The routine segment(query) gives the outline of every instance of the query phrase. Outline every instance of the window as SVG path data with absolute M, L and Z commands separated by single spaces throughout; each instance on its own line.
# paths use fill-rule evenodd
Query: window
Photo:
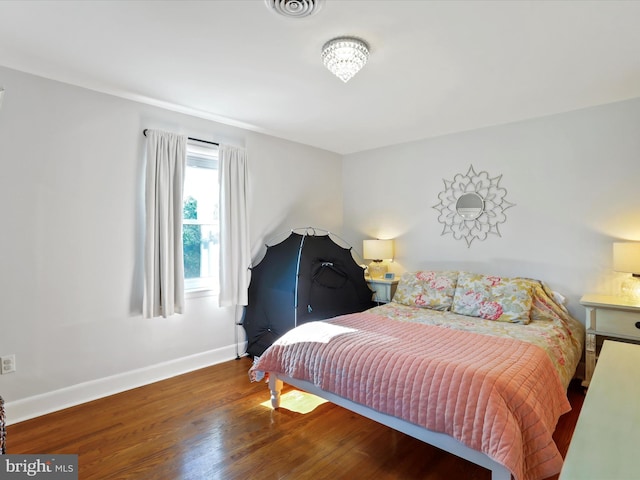
M 218 150 L 216 146 L 203 146 L 199 144 L 188 143 L 187 148 L 187 157 L 184 182 L 183 203 L 183 247 L 185 288 L 186 292 L 208 290 L 218 293 L 219 289 L 219 215 Z

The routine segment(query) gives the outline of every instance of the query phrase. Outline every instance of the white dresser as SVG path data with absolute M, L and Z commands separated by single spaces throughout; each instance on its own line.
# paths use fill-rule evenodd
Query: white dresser
M 605 340 L 568 450 L 560 476 L 560 480 L 630 480 L 640 478 L 640 459 L 637 455 L 640 442 L 640 345 Z

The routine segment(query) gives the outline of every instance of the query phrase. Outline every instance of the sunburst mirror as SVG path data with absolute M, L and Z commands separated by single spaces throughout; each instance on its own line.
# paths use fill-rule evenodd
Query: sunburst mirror
M 477 174 L 471 164 L 466 174 L 456 174 L 452 180 L 444 180 L 445 188 L 438 196 L 440 202 L 432 208 L 439 211 L 438 221 L 444 225 L 441 235 L 451 233 L 456 240 L 464 239 L 469 248 L 474 239 L 485 240 L 490 233 L 501 237 L 498 224 L 506 222 L 505 210 L 515 205 L 505 199 L 507 190 L 499 186 L 502 175 L 491 178 L 485 170 Z

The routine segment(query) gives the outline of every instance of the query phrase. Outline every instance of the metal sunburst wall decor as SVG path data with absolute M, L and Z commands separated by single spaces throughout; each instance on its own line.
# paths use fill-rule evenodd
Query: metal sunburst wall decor
M 494 234 L 500 237 L 499 224 L 506 221 L 505 211 L 516 204 L 508 202 L 505 198 L 507 190 L 499 186 L 502 175 L 491 178 L 485 170 L 477 174 L 471 164 L 466 174 L 456 174 L 452 180 L 444 179 L 445 189 L 438 196 L 440 203 L 432 207 L 439 211 L 438 221 L 444 225 L 441 235 L 451 233 L 456 240 L 465 239 L 468 248 L 474 239 L 485 240 L 488 234 Z

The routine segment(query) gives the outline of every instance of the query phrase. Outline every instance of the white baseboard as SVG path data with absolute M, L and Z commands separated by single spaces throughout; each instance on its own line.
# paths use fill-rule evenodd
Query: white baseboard
M 5 403 L 5 409 L 7 425 L 18 423 L 33 418 L 128 390 L 220 363 L 236 358 L 236 345 L 225 347 L 200 353 L 154 365 L 83 383 L 22 399 Z

